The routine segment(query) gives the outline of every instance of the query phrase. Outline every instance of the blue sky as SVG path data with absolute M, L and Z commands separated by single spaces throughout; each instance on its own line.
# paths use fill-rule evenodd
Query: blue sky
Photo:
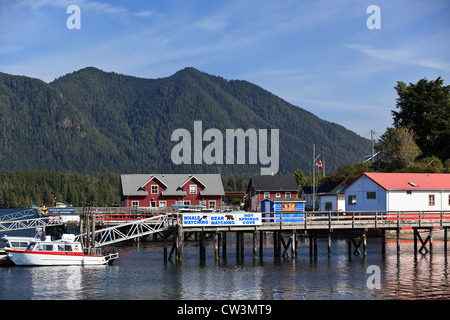
M 394 88 L 397 81 L 416 82 L 425 77 L 431 81 L 440 76 L 449 84 L 450 74 L 450 1 L 387 0 L 262 0 L 195 1 L 164 0 L 142 1 L 38 0 L 0 0 L 0 72 L 34 77 L 50 82 L 56 78 L 88 66 L 93 66 L 103 70 L 146 78 L 168 77 L 180 69 L 190 66 L 210 74 L 221 76 L 227 79 L 242 79 L 256 84 L 297 106 L 301 107 L 328 121 L 340 124 L 366 138 L 370 138 L 370 129 L 374 130 L 376 139 L 392 124 L 391 110 L 395 108 L 396 92 Z M 65 24 L 70 15 L 66 11 L 69 5 L 78 5 L 81 12 L 81 29 L 69 30 Z M 371 14 L 366 12 L 369 5 L 378 5 L 381 13 L 381 29 L 370 30 L 365 23 Z

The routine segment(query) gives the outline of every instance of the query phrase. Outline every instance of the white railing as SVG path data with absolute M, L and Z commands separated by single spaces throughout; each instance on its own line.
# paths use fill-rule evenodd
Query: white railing
M 163 231 L 168 229 L 168 219 L 167 215 L 158 215 L 145 219 L 137 220 L 115 226 L 102 229 L 96 230 L 92 238 L 95 240 L 93 247 L 100 247 L 127 240 Z M 84 233 L 76 236 L 76 241 L 80 241 L 85 248 L 88 235 Z

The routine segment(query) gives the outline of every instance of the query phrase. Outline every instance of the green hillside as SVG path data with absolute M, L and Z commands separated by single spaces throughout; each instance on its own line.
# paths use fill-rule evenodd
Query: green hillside
M 343 165 L 360 161 L 369 151 L 369 144 L 367 140 L 339 125 L 321 120 L 311 113 L 290 104 L 267 91 L 246 81 L 228 80 L 189 68 L 184 69 L 167 78 L 155 79 L 146 79 L 106 72 L 90 67 L 61 77 L 49 84 L 36 79 L 0 73 L 0 171 L 27 170 L 85 173 L 212 172 L 250 174 L 259 173 L 260 165 L 174 165 L 171 160 L 170 152 L 177 143 L 169 140 L 174 129 L 184 128 L 193 134 L 193 122 L 198 120 L 203 122 L 203 129 L 216 128 L 225 134 L 225 129 L 280 129 L 280 173 L 292 172 L 299 167 L 306 172 L 311 171 L 312 146 L 314 142 L 318 148 L 327 147 L 326 162 L 328 171 Z

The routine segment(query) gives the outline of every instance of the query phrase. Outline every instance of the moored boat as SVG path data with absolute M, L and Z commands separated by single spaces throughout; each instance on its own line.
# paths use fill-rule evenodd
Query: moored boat
M 41 233 L 40 229 L 38 229 L 36 234 L 34 237 L 16 236 L 9 236 L 5 235 L 1 238 L 0 247 L 0 265 L 9 265 L 13 264 L 9 258 L 5 251 L 6 248 L 10 248 L 22 250 L 25 250 L 31 242 L 35 241 L 40 239 Z
M 104 252 L 97 248 L 85 250 L 80 242 L 75 241 L 75 236 L 70 234 L 64 234 L 62 239 L 53 241 L 48 236 L 44 241 L 37 240 L 30 243 L 26 249 L 10 248 L 5 248 L 5 251 L 11 261 L 16 265 L 43 266 L 68 265 L 101 265 L 110 264 L 119 257 L 117 253 Z

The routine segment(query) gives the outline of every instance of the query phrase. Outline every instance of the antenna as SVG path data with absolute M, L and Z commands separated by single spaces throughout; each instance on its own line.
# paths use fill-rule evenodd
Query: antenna
M 374 131 L 371 129 L 370 133 L 371 131 L 371 162 L 374 163 L 374 142 L 373 135 Z

